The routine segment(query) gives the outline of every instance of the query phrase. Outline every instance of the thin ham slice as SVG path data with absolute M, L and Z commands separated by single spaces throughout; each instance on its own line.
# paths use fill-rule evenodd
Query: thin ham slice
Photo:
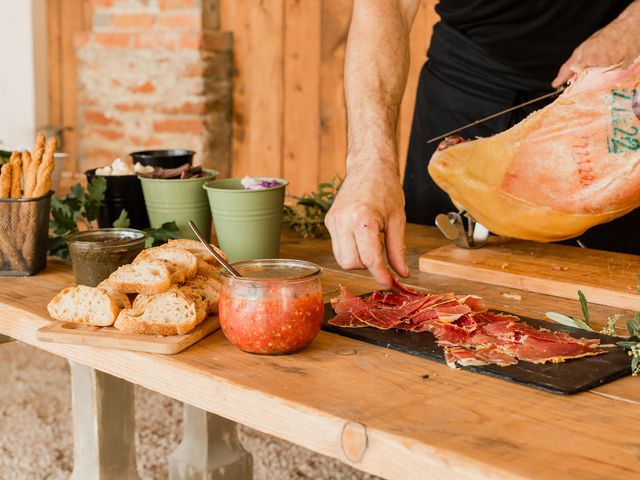
M 449 347 L 445 349 L 445 360 L 449 367 L 455 368 L 455 364 L 463 366 L 479 366 L 491 364 L 496 364 L 501 366 L 505 366 L 517 364 L 518 360 L 511 355 L 500 350 L 494 346 L 488 346 L 484 348 L 474 349 L 470 349 L 459 347 Z
M 560 363 L 568 359 L 581 358 L 581 357 L 598 355 L 606 351 L 596 348 L 592 345 L 588 345 L 578 342 L 554 342 L 542 340 L 532 337 L 528 337 L 523 344 L 518 346 L 515 351 L 515 354 L 518 359 L 534 363 L 547 363 L 545 362 Z
M 362 298 L 355 295 L 344 286 L 340 286 L 340 290 L 339 295 L 331 300 L 331 304 L 334 310 L 337 314 L 355 312 L 367 309 L 370 306 Z
M 332 300 L 332 305 L 337 314 L 329 323 L 338 327 L 353 328 L 372 327 L 385 330 L 392 328 L 412 332 L 431 332 L 436 338 L 439 345 L 444 347 L 446 361 L 451 366 L 498 364 L 503 366 L 515 364 L 520 360 L 536 363 L 561 362 L 567 359 L 601 354 L 606 352 L 598 347 L 599 339 L 575 338 L 566 333 L 533 328 L 523 322 L 516 316 L 486 311 L 482 298 L 475 296 L 456 296 L 450 293 L 442 294 L 428 294 L 405 288 L 400 291 L 377 291 L 365 298 L 355 296 L 342 287 L 338 297 Z
M 335 326 L 339 327 L 348 328 L 358 328 L 370 326 L 358 318 L 350 312 L 343 312 L 338 314 L 329 320 L 328 323 Z
M 551 104 L 535 112 L 509 130 L 492 137 L 463 142 L 446 140 L 434 154 L 429 164 L 429 173 L 436 183 L 449 194 L 453 202 L 494 233 L 509 237 L 547 242 L 562 240 L 579 235 L 592 226 L 613 220 L 640 206 L 640 112 L 638 106 L 640 75 L 640 57 L 627 67 L 589 68 L 578 74 L 574 82 Z

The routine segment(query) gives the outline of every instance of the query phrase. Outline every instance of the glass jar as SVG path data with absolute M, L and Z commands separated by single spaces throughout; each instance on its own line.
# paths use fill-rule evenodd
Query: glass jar
M 221 328 L 228 340 L 243 351 L 261 354 L 280 354 L 293 353 L 306 347 L 315 337 L 319 331 L 324 318 L 324 306 L 320 278 L 322 268 L 310 262 L 298 260 L 269 259 L 240 262 L 233 265 L 242 277 L 233 277 L 226 271 L 222 271 L 222 284 L 219 303 L 219 316 Z
M 68 238 L 68 242 L 72 265 L 77 284 L 89 286 L 96 286 L 119 267 L 132 262 L 135 257 L 144 249 L 146 236 L 143 231 L 125 228 L 106 228 L 85 231 L 72 234 Z

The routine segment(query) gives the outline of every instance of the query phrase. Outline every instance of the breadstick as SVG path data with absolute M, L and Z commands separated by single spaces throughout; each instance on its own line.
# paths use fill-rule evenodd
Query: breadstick
M 11 188 L 11 198 L 17 199 L 21 198 L 21 157 L 20 152 L 14 151 L 11 156 L 10 163 L 12 167 Z
M 9 163 L 5 163 L 2 167 L 0 171 L 0 198 L 10 198 L 11 190 L 11 185 L 12 167 Z
M 25 175 L 24 198 L 32 198 L 36 186 L 37 180 L 38 165 L 34 157 L 32 157 L 29 163 L 28 169 Z
M 36 186 L 33 192 L 33 197 L 38 197 L 47 193 L 48 193 L 51 187 L 51 178 L 54 167 L 54 155 L 57 144 L 56 138 L 51 138 L 47 143 L 43 158 L 37 172 L 37 177 Z
M 46 138 L 42 133 L 38 133 L 36 137 L 36 143 L 32 152 L 32 161 L 30 167 L 31 171 L 29 181 L 29 190 L 25 192 L 25 196 L 30 198 L 35 196 L 34 193 L 37 183 L 37 173 L 41 163 L 43 155 L 45 151 L 45 142 Z
M 33 188 L 29 183 L 29 173 L 31 170 L 31 153 L 29 153 L 29 150 L 25 150 L 22 154 L 22 195 L 25 199 L 29 197 L 28 192 L 32 192 Z
M 32 156 L 34 161 L 39 165 L 45 150 L 45 142 L 46 138 L 43 134 L 39 132 L 36 137 L 36 143 L 32 152 Z

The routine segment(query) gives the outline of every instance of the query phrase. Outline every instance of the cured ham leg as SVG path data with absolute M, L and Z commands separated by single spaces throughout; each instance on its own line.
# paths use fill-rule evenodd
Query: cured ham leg
M 455 204 L 467 210 L 472 217 L 498 235 L 546 242 L 562 240 L 579 235 L 592 226 L 613 220 L 640 206 L 640 57 L 630 67 L 589 68 L 579 74 L 576 79 L 553 103 L 534 113 L 510 129 L 492 137 L 457 143 L 455 139 L 445 139 L 431 160 L 428 170 L 435 182 L 449 194 Z

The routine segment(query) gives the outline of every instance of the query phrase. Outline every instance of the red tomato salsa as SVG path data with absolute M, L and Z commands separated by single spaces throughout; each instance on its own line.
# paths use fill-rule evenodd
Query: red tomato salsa
M 226 337 L 239 348 L 247 352 L 263 354 L 282 354 L 295 352 L 305 347 L 312 341 L 319 331 L 324 318 L 324 305 L 321 290 L 312 292 L 305 288 L 306 291 L 298 293 L 283 284 L 280 290 L 277 285 L 270 285 L 271 295 L 261 295 L 257 298 L 250 298 L 234 295 L 230 291 L 223 288 L 219 302 L 219 315 L 221 327 Z

